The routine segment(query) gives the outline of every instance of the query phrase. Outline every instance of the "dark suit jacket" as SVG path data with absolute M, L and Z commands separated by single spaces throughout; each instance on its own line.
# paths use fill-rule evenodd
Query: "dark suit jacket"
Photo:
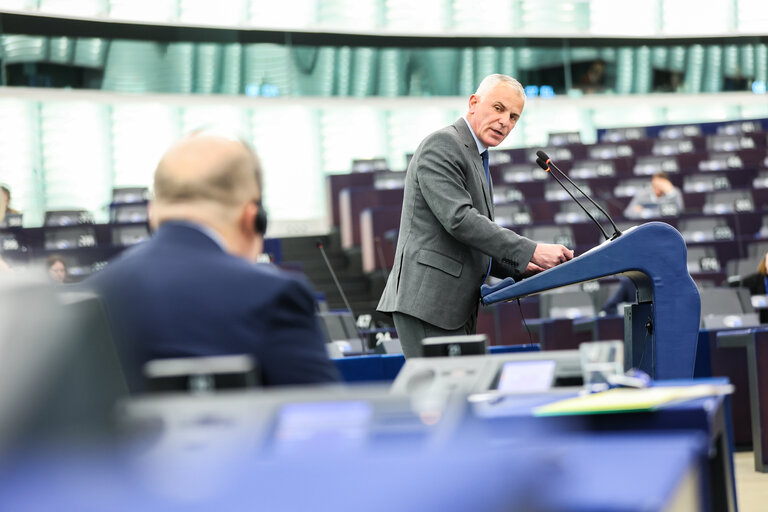
M 131 389 L 142 389 L 142 365 L 151 359 L 164 358 L 242 354 L 252 355 L 258 363 L 264 386 L 332 382 L 338 380 L 337 371 L 325 352 L 324 339 L 317 322 L 313 295 L 304 284 L 270 266 L 253 264 L 227 253 L 208 236 L 191 225 L 173 222 L 162 225 L 152 239 L 128 250 L 84 283 L 102 295 L 109 316 Z
M 743 277 L 737 285 L 749 289 L 751 295 L 764 295 L 768 292 L 765 287 L 765 280 L 763 275 L 757 272 Z
M 460 118 L 455 123 L 428 136 L 418 147 L 407 169 L 399 234 L 394 265 L 378 306 L 379 312 L 402 312 L 444 329 L 456 329 L 462 326 L 476 310 L 480 296 L 480 288 L 489 266 L 489 257 L 493 257 L 492 275 L 502 278 L 510 276 L 520 278 L 533 254 L 536 243 L 496 224 L 493 220 L 492 190 L 487 186 L 482 160 L 471 132 L 464 119 Z

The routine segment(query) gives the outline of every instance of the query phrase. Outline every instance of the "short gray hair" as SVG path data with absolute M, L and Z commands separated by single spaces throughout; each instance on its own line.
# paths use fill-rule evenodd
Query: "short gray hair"
M 480 83 L 474 95 L 481 97 L 485 96 L 489 91 L 499 83 L 503 82 L 508 84 L 516 90 L 524 101 L 526 100 L 526 96 L 524 88 L 519 81 L 509 76 L 502 74 L 492 74 L 485 77 Z
M 208 136 L 202 132 L 192 134 L 186 141 L 199 137 L 206 137 L 219 144 L 223 142 L 239 142 L 242 146 L 242 151 L 224 155 L 203 172 L 192 176 L 181 173 L 174 167 L 167 164 L 166 157 L 171 150 L 161 159 L 154 176 L 154 194 L 157 201 L 169 204 L 176 204 L 204 200 L 213 201 L 220 204 L 234 206 L 250 196 L 252 186 L 257 189 L 258 199 L 261 198 L 263 181 L 260 161 L 251 145 L 242 140 L 228 139 L 217 136 Z

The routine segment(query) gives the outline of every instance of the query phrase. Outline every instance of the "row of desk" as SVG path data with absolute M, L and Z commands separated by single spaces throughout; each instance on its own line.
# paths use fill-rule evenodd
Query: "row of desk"
M 216 395 L 159 395 L 132 399 L 119 408 L 127 444 L 102 450 L 11 454 L 0 465 L 0 508 L 7 510 L 207 510 L 214 509 L 307 510 L 529 510 L 588 511 L 737 510 L 728 419 L 728 397 L 718 396 L 698 399 L 648 412 L 558 417 L 535 417 L 533 407 L 578 393 L 572 388 L 534 395 L 507 395 L 488 400 L 467 401 L 464 396 L 447 396 L 437 400 L 421 400 L 391 392 L 388 386 L 325 388 L 220 393 Z M 725 379 L 714 379 L 707 382 L 720 385 Z M 663 383 L 685 385 L 691 381 Z
M 631 435 L 665 432 L 689 433 L 694 432 L 706 440 L 703 454 L 700 460 L 699 474 L 703 479 L 706 497 L 704 510 L 737 510 L 733 468 L 733 435 L 730 398 L 725 395 L 688 401 L 654 411 L 581 416 L 537 417 L 531 413 L 534 408 L 557 399 L 575 395 L 575 391 L 571 388 L 535 396 L 506 395 L 475 402 L 463 425 L 464 436 L 495 445 L 519 445 L 520 441 L 535 432 L 544 434 L 555 447 L 575 434 L 602 436 Z M 334 360 L 345 380 L 352 382 L 365 381 L 389 381 L 395 379 L 404 362 L 402 355 L 366 355 Z M 712 378 L 691 380 L 657 381 L 656 385 L 685 385 L 704 382 L 716 385 L 728 384 L 728 378 Z M 630 467 L 641 463 L 632 456 L 617 452 L 610 455 Z M 663 459 L 659 459 L 647 469 L 652 473 L 664 465 Z M 537 351 L 540 347 L 533 345 L 514 349 L 524 351 Z M 644 488 L 648 480 L 644 477 L 637 482 L 640 488 Z M 500 350 L 507 350 L 507 347 L 491 347 Z M 628 437 L 624 442 L 631 443 Z

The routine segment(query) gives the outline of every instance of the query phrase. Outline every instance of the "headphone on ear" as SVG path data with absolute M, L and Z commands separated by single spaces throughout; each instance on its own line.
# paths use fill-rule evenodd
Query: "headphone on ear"
M 254 227 L 255 231 L 263 236 L 266 234 L 267 227 L 268 221 L 267 210 L 263 207 L 261 199 L 254 202 L 258 208 L 256 216 L 254 222 Z

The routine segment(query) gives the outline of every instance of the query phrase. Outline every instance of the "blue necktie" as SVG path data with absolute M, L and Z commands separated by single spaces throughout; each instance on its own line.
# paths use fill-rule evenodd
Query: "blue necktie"
M 482 158 L 483 162 L 483 166 L 485 171 L 489 193 L 490 195 L 490 187 L 489 160 L 489 153 L 487 149 L 481 153 Z M 489 266 L 486 274 L 483 280 L 483 284 L 487 280 L 491 270 L 492 258 L 489 261 Z

